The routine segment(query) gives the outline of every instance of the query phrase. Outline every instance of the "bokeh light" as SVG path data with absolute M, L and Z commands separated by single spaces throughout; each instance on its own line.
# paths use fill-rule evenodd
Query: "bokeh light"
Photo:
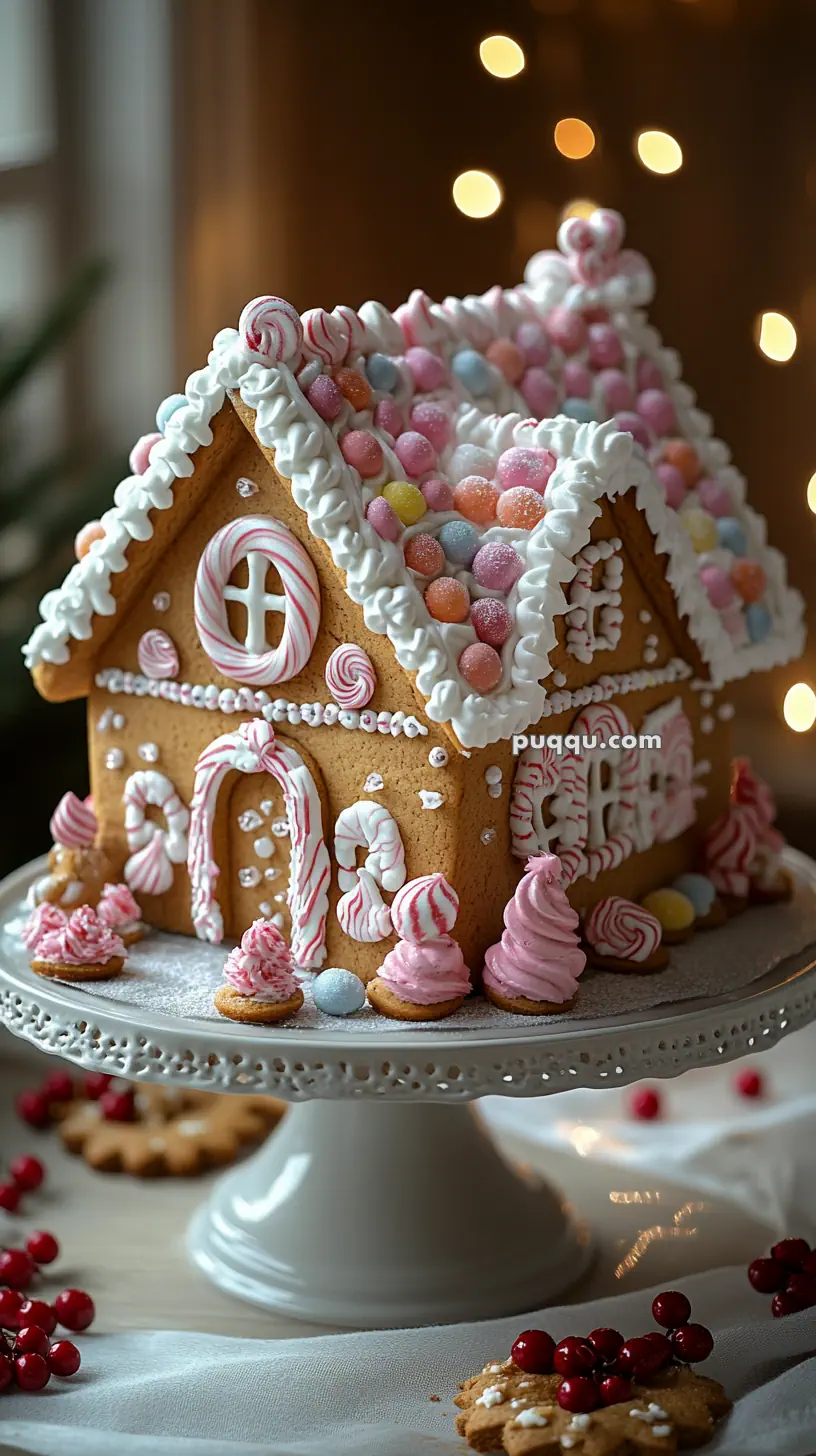
M 456 207 L 465 215 L 472 218 L 484 218 L 493 214 L 502 203 L 503 195 L 501 185 L 496 177 L 486 171 L 478 169 L 470 169 L 458 175 L 453 183 L 453 197 Z
M 635 142 L 636 153 L 643 166 L 656 174 L 666 175 L 676 172 L 683 163 L 683 151 L 676 139 L 668 133 L 658 130 L 644 130 L 637 134 Z
M 816 513 L 816 473 L 815 471 L 808 482 L 806 498 L 808 506 L 812 512 Z
M 802 681 L 793 685 L 786 694 L 783 705 L 783 712 L 786 723 L 793 730 L 801 733 L 809 731 L 816 720 L 816 694 L 810 685 Z
M 595 135 L 589 124 L 578 118 L 573 117 L 560 120 L 556 125 L 554 131 L 554 139 L 557 150 L 565 157 L 572 160 L 584 159 L 591 154 L 595 147 L 596 141 Z
M 484 38 L 480 43 L 479 52 L 481 63 L 488 72 L 495 77 L 503 79 L 511 78 L 519 74 L 525 67 L 525 55 L 521 46 L 514 40 L 506 35 L 496 34 Z
M 560 215 L 560 222 L 565 221 L 570 218 L 577 217 L 586 220 L 599 208 L 599 203 L 587 198 L 576 198 L 565 205 Z
M 797 334 L 794 325 L 786 315 L 773 311 L 768 311 L 761 314 L 756 321 L 755 330 L 756 341 L 759 349 L 767 358 L 775 362 L 787 362 L 792 358 L 797 346 Z

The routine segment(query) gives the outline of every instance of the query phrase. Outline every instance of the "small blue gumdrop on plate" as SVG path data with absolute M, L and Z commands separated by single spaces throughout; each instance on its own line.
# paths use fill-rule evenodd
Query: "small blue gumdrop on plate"
M 391 393 L 395 388 L 399 379 L 399 372 L 393 360 L 386 355 L 378 352 L 373 352 L 366 361 L 365 368 L 369 383 L 376 390 Z
M 673 883 L 672 888 L 686 897 L 692 903 L 696 917 L 703 917 L 708 914 L 716 897 L 716 890 L 714 885 L 708 877 L 697 873 L 686 873 L 677 878 Z
M 761 603 L 752 603 L 746 607 L 745 616 L 749 637 L 753 643 L 761 642 L 770 633 L 772 626 L 772 620 L 768 609 Z
M 340 968 L 330 968 L 318 975 L 313 983 L 312 992 L 315 1005 L 318 1009 L 331 1016 L 348 1016 L 362 1009 L 366 1000 L 365 988 L 360 978 L 350 971 Z
M 477 351 L 470 349 L 462 349 L 455 354 L 451 362 L 451 367 L 458 380 L 475 396 L 491 395 L 497 383 L 497 376 L 487 361 Z
M 747 549 L 747 538 L 745 530 L 741 523 L 734 517 L 721 517 L 716 522 L 718 538 L 720 546 L 731 551 L 737 556 L 741 557 L 746 555 Z
M 471 525 L 464 521 L 449 521 L 444 524 L 439 532 L 438 539 L 449 562 L 461 566 L 470 566 L 479 550 L 481 539 L 479 532 Z
M 186 395 L 177 393 L 169 396 L 162 401 L 157 410 L 156 419 L 157 429 L 164 432 L 171 417 L 175 414 L 177 410 L 187 405 L 188 401 Z
M 579 423 L 588 423 L 593 422 L 597 419 L 596 411 L 592 403 L 588 400 L 575 397 L 564 399 L 560 412 Z

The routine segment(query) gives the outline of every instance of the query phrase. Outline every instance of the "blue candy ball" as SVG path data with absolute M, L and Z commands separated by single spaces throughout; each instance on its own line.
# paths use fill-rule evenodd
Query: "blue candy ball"
M 470 566 L 481 544 L 481 537 L 473 526 L 463 521 L 452 521 L 444 524 L 438 534 L 438 539 L 449 562 L 461 566 Z
M 393 392 L 399 380 L 399 371 L 393 360 L 384 354 L 375 352 L 368 357 L 365 367 L 368 380 L 373 389 L 389 393 Z
M 596 420 L 596 412 L 591 402 L 585 399 L 577 398 L 566 398 L 561 407 L 561 413 L 574 420 L 581 423 L 590 423 Z
M 476 350 L 464 349 L 454 355 L 451 364 L 453 372 L 459 381 L 475 396 L 491 395 L 496 385 L 497 377 L 486 360 Z
M 312 989 L 314 1002 L 318 1009 L 329 1015 L 336 1016 L 348 1016 L 358 1011 L 365 1005 L 366 995 L 363 983 L 353 972 L 339 968 L 332 968 L 326 970 L 316 977 Z
M 176 393 L 165 398 L 158 408 L 156 416 L 157 429 L 164 432 L 171 417 L 179 409 L 187 405 L 188 401 L 184 394 Z
M 685 873 L 674 881 L 672 888 L 686 897 L 692 903 L 696 917 L 702 917 L 708 914 L 716 897 L 716 889 L 712 882 L 705 875 L 694 873 Z
M 731 551 L 737 556 L 742 557 L 747 553 L 747 538 L 745 530 L 740 522 L 732 517 L 721 517 L 716 522 L 718 538 L 720 546 Z
M 745 615 L 748 632 L 752 642 L 757 643 L 763 640 L 770 633 L 772 626 L 772 621 L 769 611 L 762 603 L 753 603 L 746 607 Z

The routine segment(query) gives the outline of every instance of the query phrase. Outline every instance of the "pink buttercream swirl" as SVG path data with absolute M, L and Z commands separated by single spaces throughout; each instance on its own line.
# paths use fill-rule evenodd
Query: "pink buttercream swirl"
M 560 883 L 562 870 L 559 858 L 551 853 L 530 858 L 513 898 L 504 909 L 505 929 L 500 941 L 489 948 L 485 956 L 484 983 L 507 999 L 523 998 L 535 1002 L 565 1002 L 574 996 L 577 981 L 587 962 L 578 942 L 579 917 L 569 903 Z
M 125 948 L 119 936 L 100 920 L 95 909 L 87 905 L 78 908 L 63 925 L 45 933 L 36 944 L 35 951 L 37 959 L 55 964 L 78 965 L 103 965 L 116 957 L 125 957 Z
M 123 883 L 117 884 L 105 883 L 97 909 L 99 919 L 112 930 L 132 927 L 140 923 L 142 916 L 141 909 L 127 885 Z
M 43 901 L 35 909 L 25 924 L 22 931 L 22 938 L 24 945 L 30 950 L 34 950 L 46 933 L 59 931 L 67 922 L 68 916 L 66 912 L 50 902 Z
M 448 934 L 435 939 L 416 943 L 401 940 L 387 955 L 378 973 L 379 979 L 399 999 L 416 1005 L 431 1005 L 467 996 L 471 989 L 470 974 L 459 946 Z
M 299 987 L 292 972 L 293 961 L 290 949 L 277 927 L 270 921 L 259 917 L 243 935 L 239 946 L 229 953 L 224 968 L 224 976 L 233 989 L 240 995 L 267 1002 L 282 1002 L 293 996 Z

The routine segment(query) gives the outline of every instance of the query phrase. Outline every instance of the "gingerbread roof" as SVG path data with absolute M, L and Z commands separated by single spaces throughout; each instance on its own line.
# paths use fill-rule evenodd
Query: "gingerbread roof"
M 622 222 L 614 213 L 597 213 L 589 224 L 572 220 L 559 233 L 560 251 L 531 259 L 524 286 L 435 305 L 419 291 L 394 315 L 378 303 L 299 315 L 281 299 L 259 298 L 244 309 L 238 328 L 218 333 L 206 367 L 190 376 L 184 393 L 161 406 L 162 433 L 115 493 L 115 505 L 101 518 L 104 531 L 41 606 L 42 619 L 24 650 L 28 666 L 50 664 L 51 687 L 80 641 L 92 645 L 144 574 L 131 566 L 149 556 L 160 512 L 172 512 L 161 532 L 163 550 L 188 478 L 196 469 L 196 451 L 211 444 L 228 394 L 254 411 L 254 434 L 274 458 L 312 532 L 327 543 L 345 590 L 360 606 L 369 629 L 387 635 L 434 721 L 449 725 L 465 748 L 478 747 L 525 730 L 554 706 L 550 660 L 569 582 L 604 497 L 612 501 L 629 491 L 667 563 L 666 577 L 699 657 L 715 685 L 791 659 L 803 650 L 802 599 L 787 583 L 783 557 L 766 543 L 765 522 L 745 502 L 745 483 L 680 377 L 680 364 L 640 312 L 654 288 L 646 260 L 621 248 Z

